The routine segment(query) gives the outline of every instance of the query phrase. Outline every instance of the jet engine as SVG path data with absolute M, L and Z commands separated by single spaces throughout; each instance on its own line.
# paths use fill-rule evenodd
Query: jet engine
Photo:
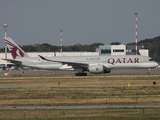
M 110 73 L 111 70 L 109 70 L 105 69 L 103 65 L 96 65 L 92 66 L 88 66 L 90 67 L 88 69 L 90 73 L 100 74 L 103 73 Z

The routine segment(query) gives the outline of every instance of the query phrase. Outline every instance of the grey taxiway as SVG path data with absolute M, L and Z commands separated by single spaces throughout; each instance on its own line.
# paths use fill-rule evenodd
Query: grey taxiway
M 0 107 L 0 110 L 16 110 L 14 109 L 27 110 L 42 109 L 97 109 L 102 108 L 100 109 L 104 108 L 102 109 L 107 108 L 160 108 L 160 105 L 114 105 L 110 106 L 104 105 L 98 105 L 96 106 L 10 106 Z

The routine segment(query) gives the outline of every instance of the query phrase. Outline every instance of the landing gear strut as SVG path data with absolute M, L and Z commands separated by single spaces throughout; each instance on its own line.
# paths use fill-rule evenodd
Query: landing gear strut
M 151 73 L 147 72 L 146 75 L 149 75 Z
M 87 76 L 87 73 L 75 73 L 75 76 Z
M 146 70 L 149 71 L 145 74 L 147 75 L 151 74 L 149 73 L 150 69 Z

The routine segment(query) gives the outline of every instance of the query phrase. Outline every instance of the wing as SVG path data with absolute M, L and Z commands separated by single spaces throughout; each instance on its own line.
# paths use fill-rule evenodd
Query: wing
M 16 64 L 22 64 L 22 62 L 17 60 L 11 59 L 1 59 L 11 63 Z
M 57 60 L 59 61 L 55 60 L 51 60 L 47 59 L 40 55 L 39 56 L 40 58 L 47 61 L 54 62 L 58 62 L 64 64 L 68 64 L 68 66 L 71 66 L 75 68 L 79 67 L 84 68 L 88 68 L 88 64 L 86 63 L 75 62 L 65 61 L 61 61 Z

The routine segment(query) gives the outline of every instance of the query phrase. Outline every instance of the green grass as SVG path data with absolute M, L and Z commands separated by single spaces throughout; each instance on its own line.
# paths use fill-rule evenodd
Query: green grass
M 22 119 L 29 120 L 65 120 L 79 120 L 83 119 L 88 120 L 107 120 L 105 119 L 113 120 L 111 119 L 118 120 L 140 120 L 144 119 L 147 120 L 151 120 L 160 119 L 160 114 L 159 116 L 160 109 L 158 108 L 145 108 L 144 111 L 144 115 L 143 113 L 143 109 L 141 108 L 122 108 L 118 109 L 116 108 L 114 109 L 108 108 L 106 109 L 75 109 L 57 110 L 44 110 L 40 109 L 34 110 L 0 110 L 0 119 L 3 120 L 11 119 L 12 118 L 14 120 L 24 120 Z

